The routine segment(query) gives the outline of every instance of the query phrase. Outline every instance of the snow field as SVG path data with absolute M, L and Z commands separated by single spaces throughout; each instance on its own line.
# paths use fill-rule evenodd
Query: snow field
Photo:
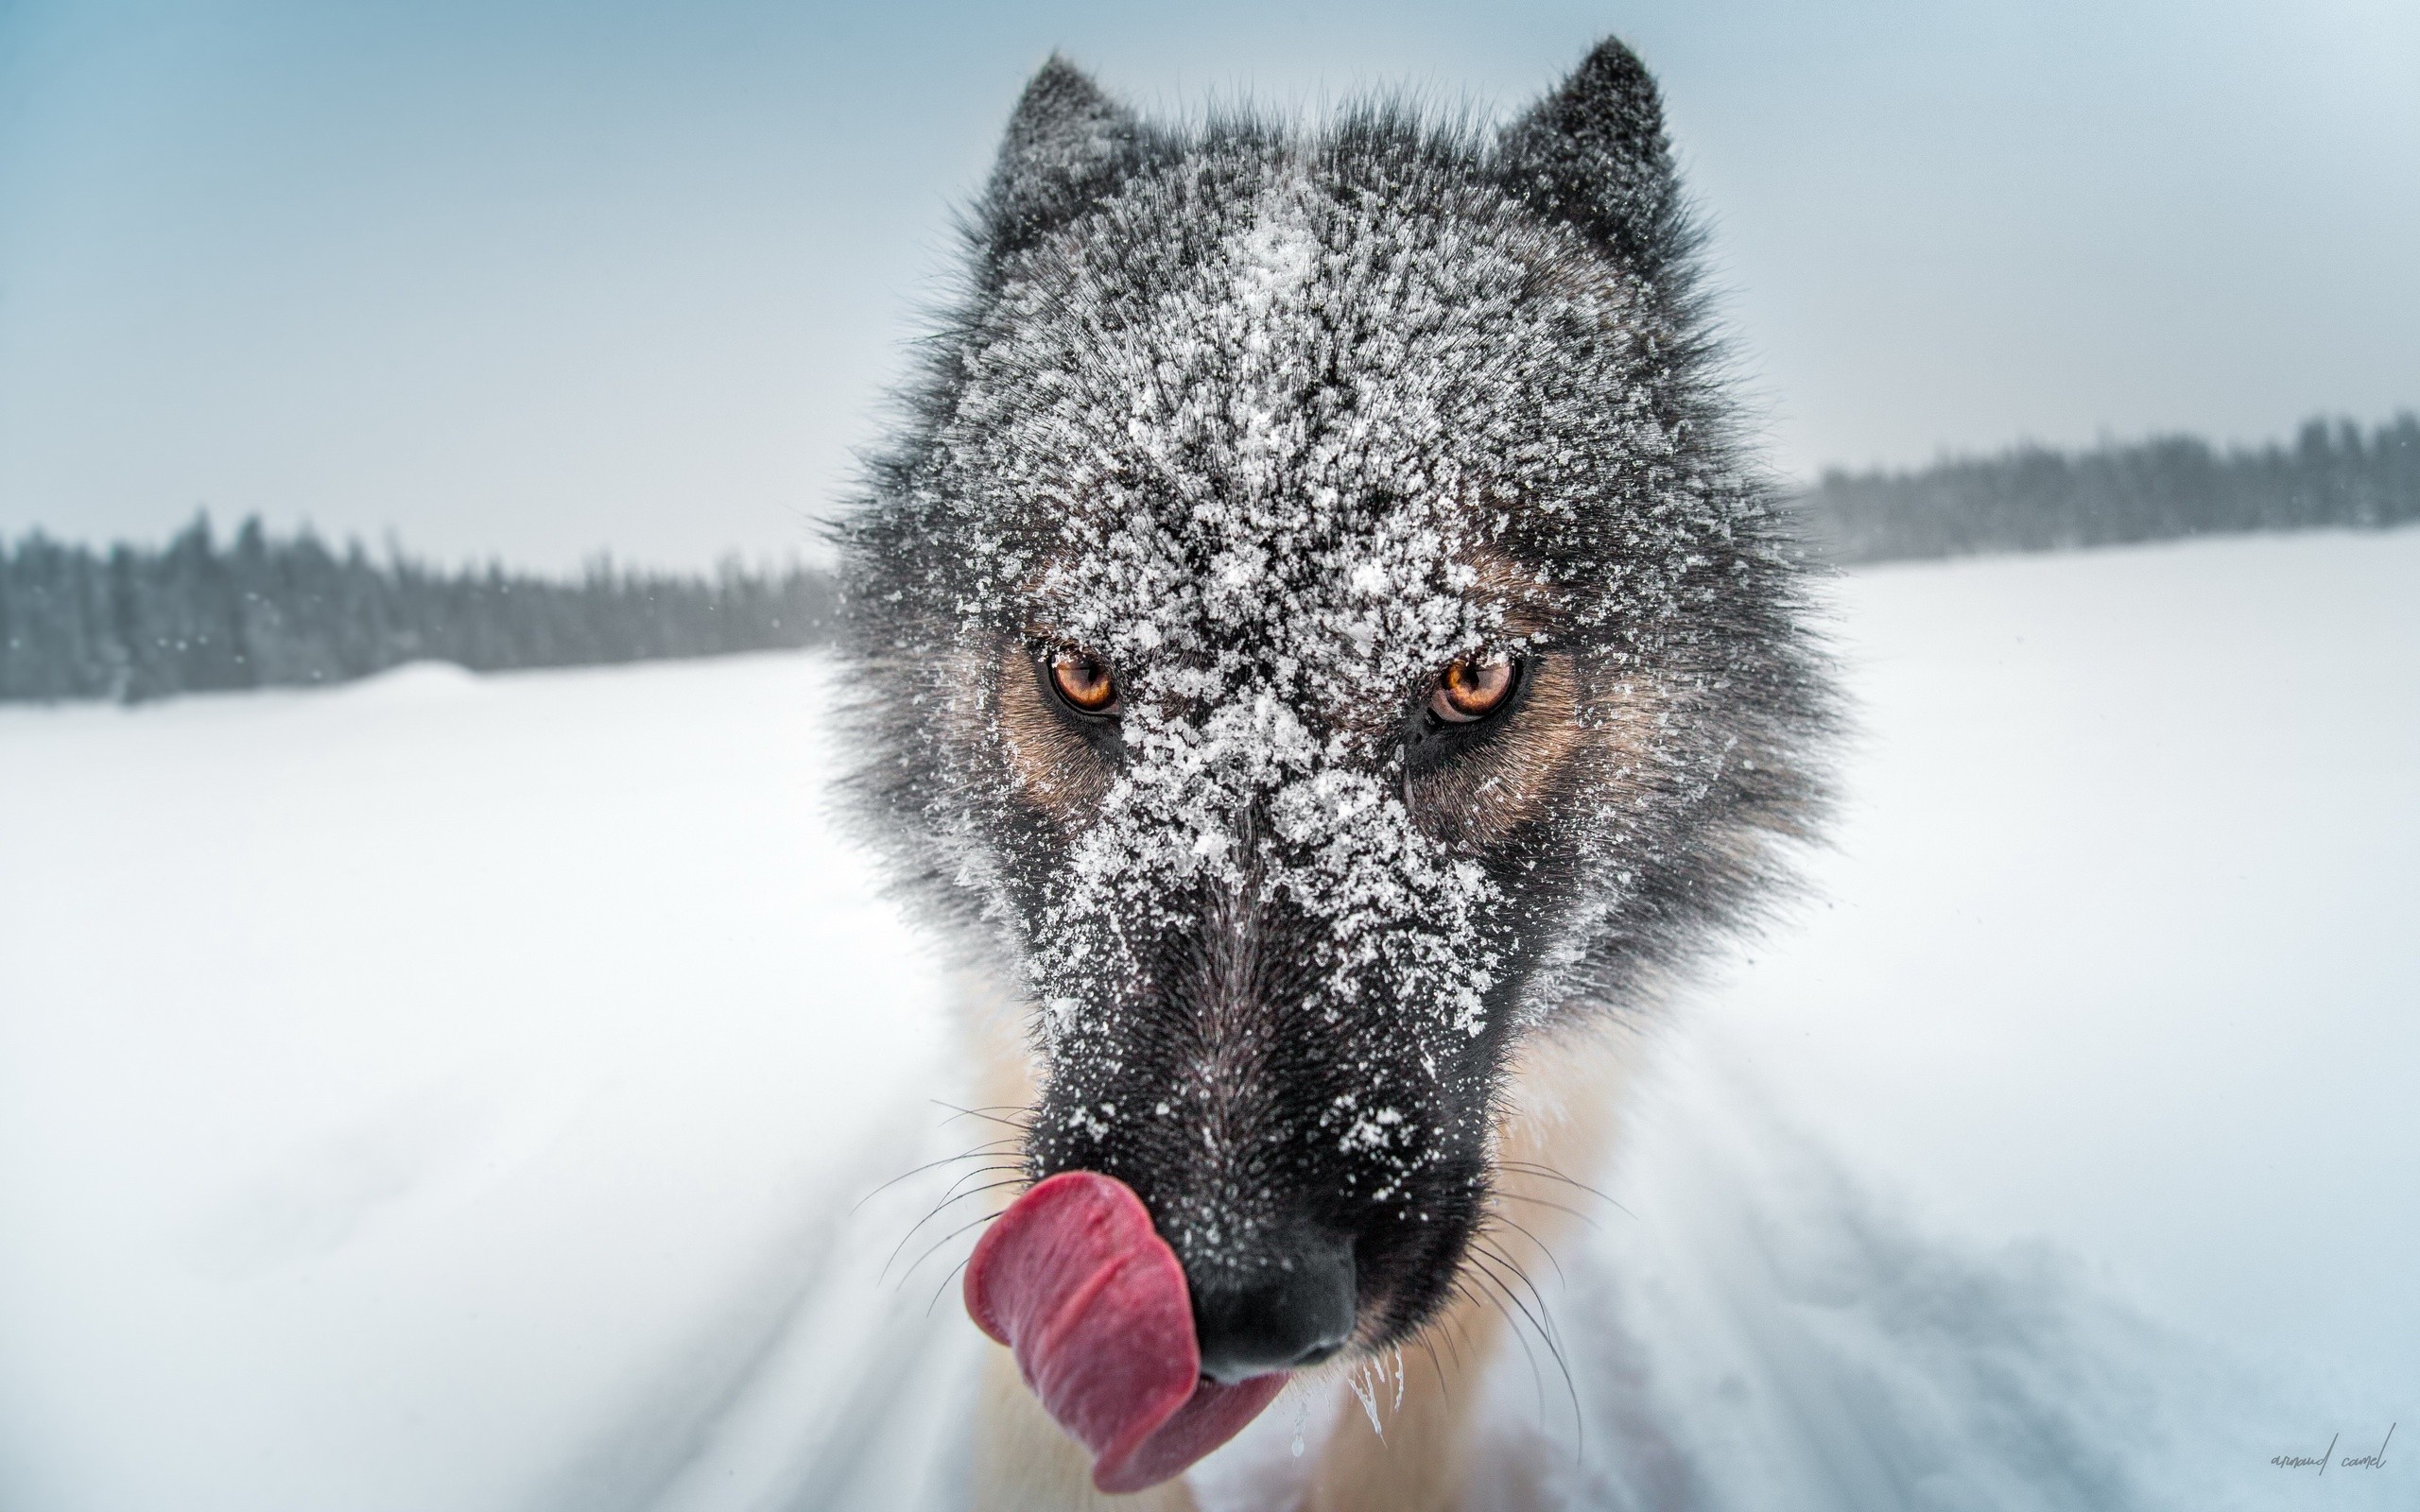
M 336 692 L 195 698 L 148 708 L 0 709 L 0 1504 L 16 1512 L 346 1512 L 817 1506 L 840 1457 L 909 1459 L 931 1495 L 969 1353 L 954 1298 L 921 1319 L 946 1251 L 900 1288 L 834 1261 L 837 1213 L 938 1138 L 932 1097 L 954 1098 L 942 972 L 828 819 L 827 671 L 816 656 L 489 678 L 422 666 Z M 2420 1000 L 2420 532 L 2254 539 L 1860 571 L 1835 590 L 1861 720 L 1835 847 L 1809 859 L 1810 896 L 1688 994 L 1607 1189 L 1624 1204 L 1548 1290 L 1593 1428 L 1568 1490 L 1582 1504 L 1869 1506 L 2408 1505 L 2418 1458 L 2306 1484 L 2267 1461 L 2420 1425 L 2420 1185 L 2411 1181 Z M 1508 1450 L 1560 1435 L 1521 1362 L 1501 1399 Z M 890 1243 L 924 1201 L 858 1220 Z M 1288 1400 L 1265 1422 L 1282 1440 L 1305 1410 Z

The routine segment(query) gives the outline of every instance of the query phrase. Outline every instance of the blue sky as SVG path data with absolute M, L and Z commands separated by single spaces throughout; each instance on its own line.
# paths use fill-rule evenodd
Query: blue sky
M 565 566 L 598 549 L 666 565 L 792 552 L 839 496 L 950 249 L 950 211 L 977 182 L 1023 77 L 1056 45 L 1143 106 L 1179 112 L 1239 94 L 1309 112 L 1371 83 L 1408 82 L 1441 103 L 1508 112 L 1548 85 L 1605 32 L 1628 37 L 1663 78 L 1690 185 L 1707 211 L 1736 343 L 1783 469 L 1914 462 L 1949 450 L 2180 429 L 2251 441 L 2321 411 L 2378 420 L 2420 396 L 2420 9 L 2406 0 L 1962 6 L 1862 0 L 1828 5 L 764 4 L 337 3 L 333 0 L 0 0 L 0 534 L 36 525 L 84 539 L 160 535 L 197 508 L 403 541 L 426 553 Z

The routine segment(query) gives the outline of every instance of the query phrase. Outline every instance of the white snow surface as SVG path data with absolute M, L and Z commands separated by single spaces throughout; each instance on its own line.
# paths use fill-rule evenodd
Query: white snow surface
M 922 1174 L 850 1210 L 884 1178 L 998 1132 L 935 1104 L 963 1102 L 939 967 L 829 821 L 826 664 L 810 654 L 493 679 L 420 666 L 338 691 L 193 698 L 150 708 L 0 709 L 0 1507 L 9 1512 L 646 1512 L 949 1506 L 959 1498 L 976 1337 L 954 1297 L 964 1201 L 896 1246 L 963 1166 Z M 1809 897 L 1763 937 L 1730 954 L 1673 1013 L 1587 1229 L 1538 1280 L 1573 1378 L 1513 1353 L 1486 1401 L 1496 1453 L 1532 1463 L 1573 1506 L 1672 1508 L 2407 1507 L 2420 1501 L 2420 531 L 2228 541 L 1859 571 L 1832 593 L 1860 720 L 1836 846 L 1808 861 Z M 1194 1477 L 1205 1507 L 1255 1505 L 1349 1395 L 1300 1387 Z M 2382 1468 L 2278 1469 L 2273 1455 L 2367 1455 L 2399 1420 Z

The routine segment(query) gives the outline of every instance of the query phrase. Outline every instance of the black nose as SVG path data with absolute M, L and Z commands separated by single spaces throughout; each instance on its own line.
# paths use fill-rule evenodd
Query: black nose
M 1202 1373 L 1228 1383 L 1271 1371 L 1313 1366 L 1337 1354 L 1354 1331 L 1357 1314 L 1355 1263 L 1349 1237 L 1312 1232 L 1288 1243 L 1254 1267 L 1229 1277 L 1188 1278 Z

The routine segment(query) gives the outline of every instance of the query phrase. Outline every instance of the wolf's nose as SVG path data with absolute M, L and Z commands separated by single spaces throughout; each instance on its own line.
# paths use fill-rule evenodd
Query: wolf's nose
M 1356 1269 L 1349 1237 L 1311 1232 L 1287 1246 L 1262 1269 L 1233 1280 L 1188 1279 L 1202 1374 L 1228 1383 L 1269 1372 L 1316 1365 L 1337 1354 L 1354 1330 L 1357 1315 Z

